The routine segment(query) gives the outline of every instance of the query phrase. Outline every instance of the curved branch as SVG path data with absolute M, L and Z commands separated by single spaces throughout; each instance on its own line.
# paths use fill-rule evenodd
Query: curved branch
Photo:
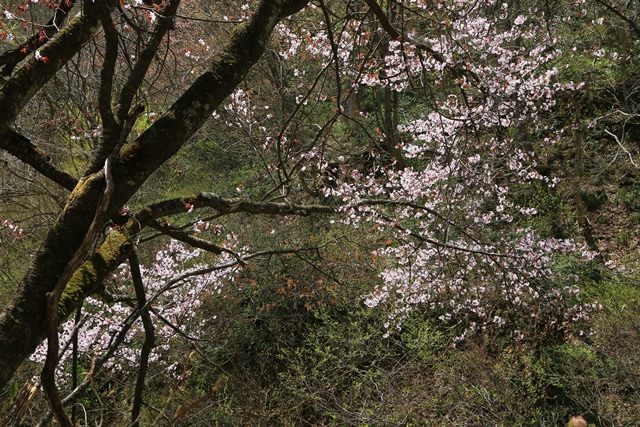
M 84 5 L 82 14 L 75 17 L 69 23 L 38 50 L 39 56 L 32 55 L 20 63 L 15 71 L 0 89 L 0 135 L 4 134 L 9 126 L 17 117 L 19 113 L 29 100 L 80 50 L 82 46 L 92 38 L 97 29 L 98 19 L 96 11 L 96 4 L 89 2 Z
M 311 214 L 329 214 L 337 212 L 336 208 L 324 205 L 310 205 L 292 204 L 273 202 L 258 202 L 240 198 L 223 198 L 213 193 L 204 192 L 195 195 L 167 200 L 158 202 L 147 207 L 153 217 L 158 218 L 185 212 L 191 209 L 205 208 L 206 207 L 214 209 L 220 214 L 225 215 L 235 213 L 241 213 L 275 215 L 286 215 L 307 216 Z
M 205 240 L 192 235 L 190 233 L 177 229 L 165 224 L 160 224 L 156 222 L 152 222 L 151 227 L 168 236 L 174 239 L 214 254 L 220 255 L 225 249 Z
M 595 1 L 601 5 L 628 24 L 628 25 L 635 33 L 637 37 L 640 37 L 640 26 L 634 21 L 629 18 L 619 10 L 609 3 L 603 0 L 597 0 Z
M 67 190 L 72 191 L 77 184 L 77 180 L 51 163 L 49 156 L 34 144 L 25 136 L 13 130 L 9 130 L 4 138 L 0 138 L 0 149 L 3 149 L 18 159 L 30 166 L 43 175 Z
M 78 305 L 88 296 L 99 291 L 105 279 L 123 262 L 127 259 L 133 246 L 133 237 L 140 233 L 145 227 L 152 226 L 158 218 L 184 213 L 197 208 L 212 208 L 222 214 L 242 213 L 272 215 L 286 215 L 307 216 L 311 214 L 330 214 L 338 212 L 336 208 L 319 205 L 291 205 L 280 203 L 255 202 L 239 199 L 225 199 L 210 193 L 202 193 L 197 195 L 163 201 L 146 207 L 120 227 L 111 229 L 99 249 L 77 270 L 69 281 L 60 299 L 58 310 L 60 319 L 64 319 L 72 313 Z M 224 249 L 203 240 L 187 235 L 190 239 L 186 242 L 185 232 L 181 235 L 166 233 L 170 236 L 199 248 L 216 253 L 224 252 Z M 164 227 L 161 231 L 165 232 Z

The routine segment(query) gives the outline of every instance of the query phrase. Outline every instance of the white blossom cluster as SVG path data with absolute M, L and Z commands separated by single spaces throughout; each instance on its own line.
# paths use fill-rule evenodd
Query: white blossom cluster
M 459 0 L 449 11 L 445 34 L 437 37 L 410 32 L 409 40 L 390 41 L 388 54 L 382 62 L 374 63 L 360 82 L 372 86 L 386 86 L 400 93 L 433 78 L 440 91 L 432 106 L 419 113 L 405 113 L 398 129 L 404 137 L 399 147 L 412 166 L 400 168 L 395 164 L 369 171 L 355 170 L 330 179 L 324 195 L 344 202 L 345 222 L 356 227 L 365 222 L 393 237 L 394 244 L 383 247 L 373 255 L 383 263 L 382 284 L 364 300 L 368 306 L 389 305 L 389 326 L 400 326 L 404 318 L 416 308 L 426 308 L 438 321 L 457 330 L 456 342 L 484 332 L 501 333 L 519 341 L 540 334 L 579 333 L 581 325 L 598 306 L 584 302 L 577 286 L 556 283 L 551 265 L 560 254 L 591 259 L 596 255 L 574 241 L 543 238 L 522 225 L 537 214 L 536 208 L 518 202 L 517 193 L 538 187 L 552 188 L 557 180 L 541 175 L 530 139 L 547 145 L 561 137 L 540 120 L 554 109 L 559 93 L 582 90 L 583 83 L 559 82 L 556 64 L 562 53 L 548 33 L 532 22 L 541 20 L 540 12 L 513 16 L 505 3 L 498 17 L 486 15 L 484 6 L 496 3 Z M 317 155 L 318 170 L 326 169 L 328 161 Z M 418 44 L 427 45 L 441 57 L 430 55 Z M 408 2 L 421 7 L 422 2 Z
M 24 231 L 19 225 L 14 222 L 5 219 L 0 222 L 0 242 L 7 241 L 12 242 L 22 240 L 24 236 Z
M 205 320 L 198 320 L 198 310 L 207 296 L 214 296 L 220 293 L 224 284 L 234 280 L 230 269 L 221 269 L 199 274 L 189 275 L 209 266 L 200 261 L 203 252 L 199 249 L 193 249 L 173 240 L 165 248 L 157 253 L 154 262 L 148 267 L 141 267 L 146 296 L 155 330 L 155 346 L 150 356 L 150 362 L 163 365 L 171 364 L 164 357 L 176 340 L 182 337 L 200 338 Z M 108 291 L 129 296 L 127 301 L 111 303 L 95 297 L 87 298 L 83 307 L 84 319 L 78 334 L 78 349 L 82 357 L 99 357 L 105 353 L 129 316 L 136 306 L 129 269 L 124 266 L 113 279 Z M 136 368 L 140 358 L 140 345 L 144 332 L 142 322 L 138 318 L 127 334 L 125 341 L 105 365 L 108 369 L 127 370 Z M 69 319 L 61 327 L 60 339 L 61 347 L 69 340 L 76 326 L 73 319 Z M 47 345 L 45 340 L 30 357 L 32 361 L 43 363 L 46 358 Z M 65 376 L 66 363 L 71 359 L 71 352 L 68 348 L 59 362 L 59 375 Z M 234 258 L 225 252 L 218 259 L 215 265 L 222 266 L 233 263 Z M 229 236 L 229 242 L 233 244 L 234 238 Z

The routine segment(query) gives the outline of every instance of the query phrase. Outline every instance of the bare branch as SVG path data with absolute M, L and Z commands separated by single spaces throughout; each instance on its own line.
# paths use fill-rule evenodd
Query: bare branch
M 115 72 L 116 62 L 118 54 L 118 33 L 111 18 L 111 13 L 106 4 L 100 1 L 100 18 L 104 31 L 106 42 L 104 59 L 100 77 L 100 86 L 98 100 L 98 107 L 102 121 L 103 127 L 103 132 L 107 140 L 111 138 L 118 140 L 117 135 L 119 127 L 113 113 L 111 105 L 112 99 L 113 77 Z
M 411 41 L 406 36 L 396 29 L 393 26 L 389 21 L 385 13 L 378 4 L 376 0 L 365 0 L 367 4 L 376 17 L 382 27 L 393 40 L 403 40 L 408 42 L 420 49 L 428 52 L 439 62 L 446 63 L 445 58 L 440 53 L 435 51 L 432 47 L 424 44 Z
M 190 245 L 218 255 L 222 253 L 224 249 L 214 244 L 194 236 L 184 231 L 177 229 L 165 224 L 161 224 L 156 221 L 151 223 L 151 227 L 174 239 Z
M 18 159 L 27 164 L 44 176 L 71 192 L 77 183 L 75 178 L 61 170 L 51 163 L 49 156 L 34 144 L 25 136 L 13 130 L 9 130 L 5 137 L 0 139 L 0 149 L 3 149 Z
M 149 357 L 155 341 L 154 327 L 149 313 L 150 305 L 147 304 L 139 261 L 136 252 L 133 250 L 129 257 L 129 263 L 137 301 L 137 307 L 139 311 L 143 325 L 145 336 L 141 352 L 137 378 L 135 388 L 131 417 L 132 427 L 139 427 L 139 419 L 145 380 L 148 367 Z
M 272 215 L 284 215 L 307 216 L 313 214 L 329 214 L 336 213 L 337 209 L 333 207 L 324 205 L 304 205 L 269 202 L 257 202 L 239 198 L 226 199 L 211 193 L 202 193 L 191 196 L 167 200 L 153 204 L 146 208 L 153 218 L 158 218 L 185 212 L 193 208 L 194 209 L 207 207 L 215 210 L 220 214 L 242 213 Z
M 622 12 L 609 3 L 603 0 L 597 0 L 595 1 L 604 7 L 612 13 L 617 16 L 629 25 L 630 28 L 635 32 L 636 36 L 640 37 L 640 26 L 635 22 L 622 13 Z
M 631 153 L 624 146 L 618 137 L 618 136 L 606 129 L 604 131 L 615 140 L 618 145 L 628 157 L 630 161 L 631 164 L 636 168 L 638 168 L 638 166 L 635 162 Z
M 170 0 L 156 15 L 159 19 L 146 45 L 140 54 L 136 63 L 120 93 L 116 115 L 117 119 L 122 122 L 127 115 L 131 106 L 136 93 L 139 89 L 162 40 L 169 30 L 173 25 L 173 19 L 181 0 Z

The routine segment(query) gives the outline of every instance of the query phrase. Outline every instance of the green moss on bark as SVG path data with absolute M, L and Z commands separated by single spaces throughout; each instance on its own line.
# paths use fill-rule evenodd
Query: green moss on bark
M 132 246 L 127 229 L 121 230 L 113 230 L 99 249 L 76 271 L 67 284 L 61 297 L 58 309 L 60 318 L 66 318 L 86 296 L 97 290 L 109 273 L 113 271 L 126 257 Z

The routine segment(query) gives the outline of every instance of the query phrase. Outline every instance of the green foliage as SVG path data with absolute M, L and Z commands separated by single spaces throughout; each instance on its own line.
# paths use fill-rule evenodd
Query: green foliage
M 600 301 L 605 307 L 595 315 L 593 333 L 585 340 L 576 339 L 544 347 L 479 341 L 460 348 L 450 346 L 450 336 L 427 320 L 428 313 L 414 313 L 406 322 L 402 330 L 384 337 L 384 312 L 350 305 L 344 295 L 348 288 L 320 289 L 313 299 L 335 303 L 314 304 L 312 309 L 300 302 L 310 290 L 297 281 L 287 288 L 288 278 L 304 274 L 303 266 L 294 261 L 279 267 L 238 292 L 227 294 L 224 303 L 212 301 L 211 310 L 219 316 L 205 359 L 194 354 L 190 361 L 192 374 L 186 385 L 186 394 L 199 396 L 214 387 L 221 372 L 225 372 L 224 385 L 215 392 L 216 407 L 205 418 L 189 418 L 187 425 L 245 425 L 259 418 L 269 425 L 562 425 L 571 415 L 582 414 L 596 425 L 628 425 L 633 422 L 636 406 L 640 348 L 632 325 L 640 321 L 640 291 L 634 283 L 620 281 L 594 262 L 586 268 L 569 259 L 560 259 L 557 266 L 568 276 L 583 268 L 581 276 L 586 298 Z
M 542 236 L 546 237 L 567 238 L 571 231 L 572 226 L 568 222 L 572 214 L 570 208 L 563 202 L 561 193 L 556 189 L 541 185 L 532 185 L 522 189 L 516 196 L 516 200 L 520 205 L 535 208 L 538 214 L 526 220 L 522 225 L 531 228 L 536 231 Z
M 618 233 L 617 237 L 617 241 L 620 246 L 628 246 L 630 238 L 631 237 L 629 232 L 625 230 L 620 230 Z
M 629 185 L 623 186 L 620 188 L 619 195 L 620 201 L 630 210 L 634 212 L 640 212 L 640 183 L 634 181 Z
M 606 192 L 603 190 L 597 190 L 593 191 L 581 191 L 581 197 L 588 211 L 595 211 L 599 209 L 606 203 L 608 198 Z
M 442 331 L 434 327 L 429 321 L 421 319 L 419 316 L 415 316 L 404 324 L 401 335 L 404 346 L 409 353 L 419 361 L 425 363 L 432 362 L 437 355 L 446 349 L 452 339 Z

